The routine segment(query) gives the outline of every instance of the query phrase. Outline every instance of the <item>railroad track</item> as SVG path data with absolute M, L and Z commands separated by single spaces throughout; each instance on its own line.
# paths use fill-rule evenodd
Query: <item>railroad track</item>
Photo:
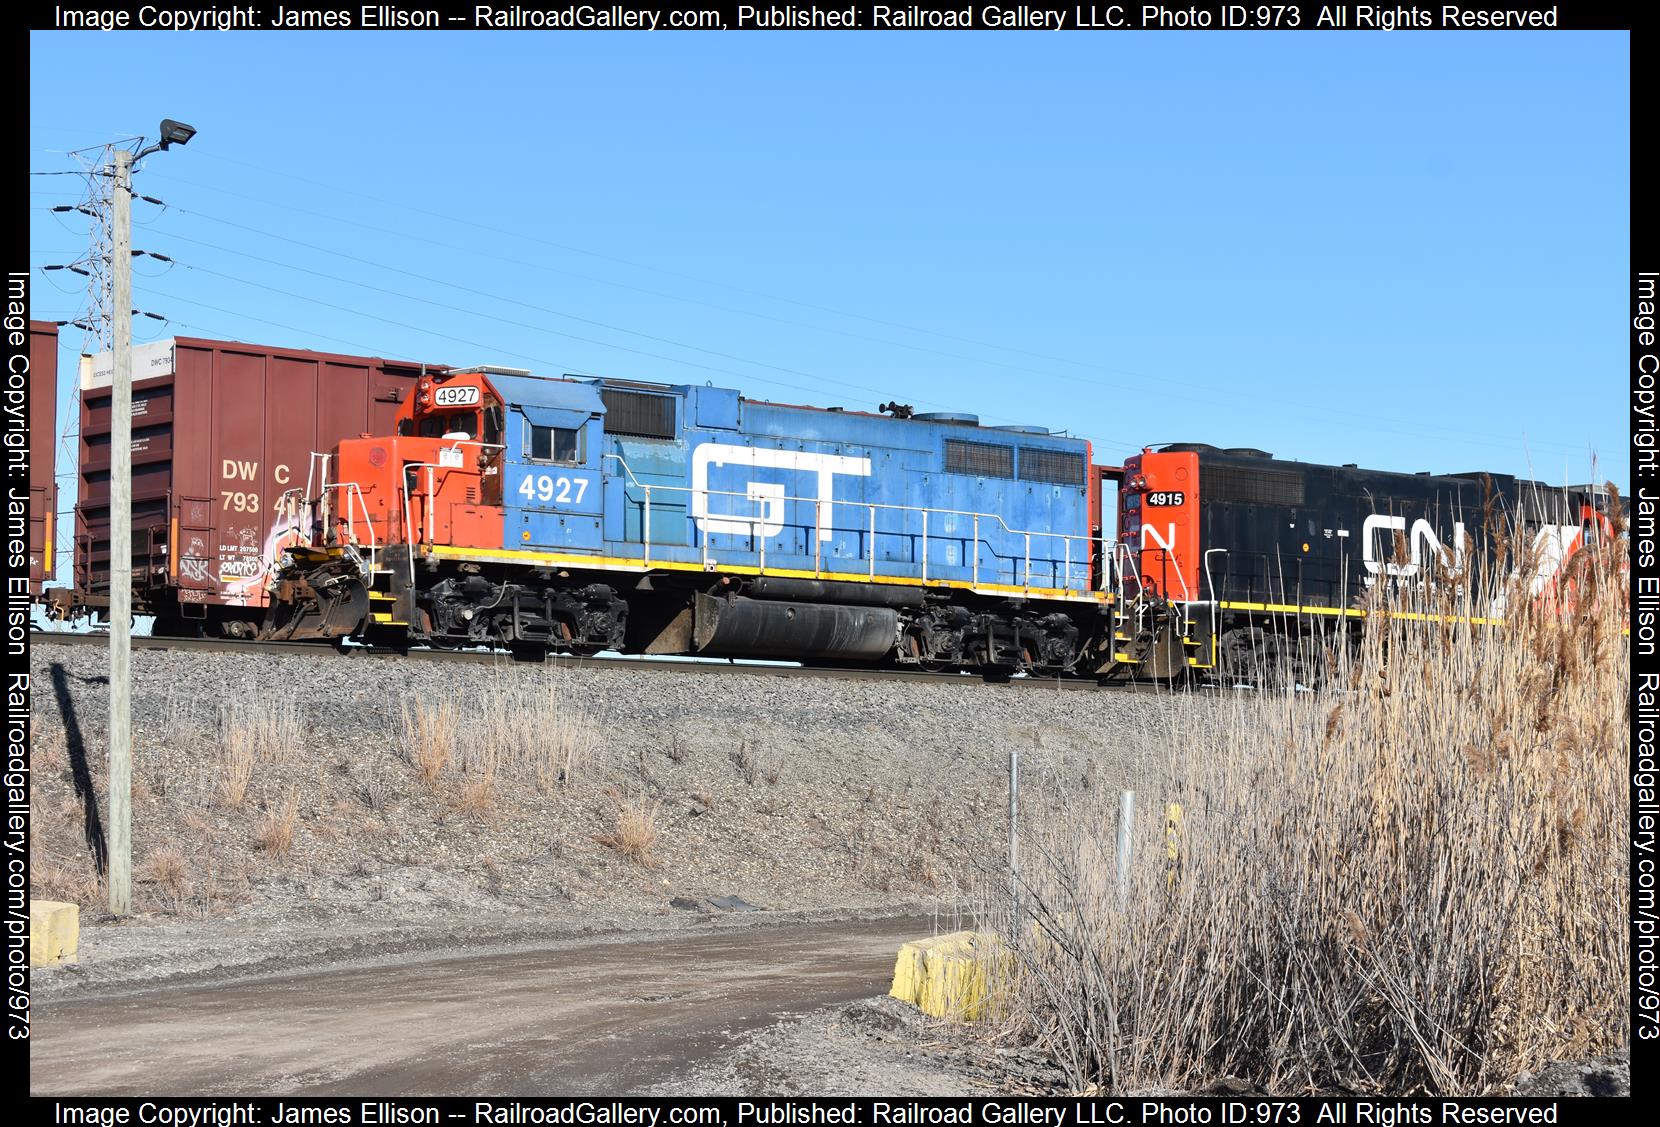
M 688 659 L 615 656 L 566 657 L 549 655 L 546 663 L 563 667 L 606 668 L 705 675 L 743 674 L 768 677 L 840 680 L 928 682 L 972 686 L 986 685 L 986 679 L 972 674 L 864 668 L 790 665 L 729 659 Z M 238 641 L 217 639 L 132 636 L 133 650 L 242 653 L 275 652 L 359 661 L 415 660 L 448 663 L 517 664 L 507 653 L 492 651 L 453 651 L 418 649 L 401 652 L 353 646 L 338 650 L 324 643 L 296 641 Z M 1091 680 L 1017 677 L 997 684 L 1024 691 L 1061 691 L 1170 692 L 1169 687 L 1152 682 L 1122 682 L 1102 686 Z M 31 646 L 108 646 L 108 633 L 39 631 L 30 632 Z

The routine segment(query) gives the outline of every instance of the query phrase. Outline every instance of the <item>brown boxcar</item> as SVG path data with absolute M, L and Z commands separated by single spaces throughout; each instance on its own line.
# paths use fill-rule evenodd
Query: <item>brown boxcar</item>
M 294 527 L 283 500 L 288 491 L 314 492 L 322 474 L 319 458 L 343 438 L 390 432 L 398 404 L 424 369 L 417 363 L 180 337 L 135 347 L 133 366 L 133 567 L 135 612 L 156 615 L 156 633 L 247 635 L 265 613 L 267 568 Z M 109 575 L 109 444 L 112 361 L 107 354 L 81 358 L 79 476 L 74 554 L 76 603 L 85 608 L 107 606 Z
M 53 578 L 55 563 L 54 541 L 57 518 L 57 492 L 55 474 L 58 434 L 57 430 L 58 326 L 53 322 L 29 321 L 28 426 L 29 492 L 29 591 L 31 598 L 38 597 L 43 584 Z

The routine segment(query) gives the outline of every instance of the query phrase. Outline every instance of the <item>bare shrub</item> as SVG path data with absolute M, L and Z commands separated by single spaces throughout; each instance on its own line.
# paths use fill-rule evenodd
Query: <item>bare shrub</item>
M 434 784 L 456 755 L 459 716 L 455 705 L 447 700 L 418 699 L 404 704 L 402 722 L 405 758 L 423 781 L 429 784 Z
M 379 812 L 385 809 L 390 801 L 390 792 L 386 784 L 376 777 L 370 777 L 359 782 L 354 793 L 357 801 L 370 812 Z
M 678 733 L 671 733 L 669 747 L 664 749 L 664 754 L 674 765 L 683 765 L 689 757 L 689 752 L 680 741 Z
M 273 857 L 286 857 L 292 848 L 299 803 L 298 795 L 288 794 L 281 803 L 267 811 L 255 833 L 255 844 L 262 851 Z
M 1014 954 L 1012 1022 L 1037 1038 L 1077 1087 L 1194 1089 L 1222 1075 L 1241 1075 L 1275 1092 L 1333 1087 L 1362 1092 L 1484 1093 L 1554 1058 L 1579 1059 L 1627 1047 L 1630 950 L 1624 922 L 1626 795 L 1629 600 L 1618 543 L 1580 556 L 1570 586 L 1535 598 L 1524 548 L 1520 576 L 1495 567 L 1484 583 L 1375 597 L 1355 651 L 1340 650 L 1331 677 L 1340 694 L 1250 693 L 1184 709 L 1151 750 L 1171 763 L 1167 791 L 1139 794 L 1127 885 L 1118 887 L 1115 796 L 1083 797 L 1027 835 L 1017 910 L 1003 889 L 985 907 Z
M 729 758 L 737 769 L 740 776 L 748 786 L 754 786 L 758 780 L 759 767 L 746 741 L 741 741 L 739 747 L 729 753 Z
M 595 837 L 595 841 L 615 851 L 644 868 L 654 869 L 660 866 L 652 853 L 660 838 L 659 817 L 661 802 L 648 800 L 642 796 L 632 802 L 617 802 L 613 830 Z

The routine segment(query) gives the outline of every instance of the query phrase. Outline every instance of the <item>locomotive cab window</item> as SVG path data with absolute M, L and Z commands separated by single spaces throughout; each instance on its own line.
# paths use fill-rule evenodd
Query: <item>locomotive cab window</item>
M 582 429 L 534 425 L 527 422 L 526 450 L 529 460 L 572 465 L 581 464 L 583 459 Z
M 421 419 L 419 432 L 422 437 L 433 438 L 441 438 L 445 435 L 455 433 L 464 433 L 470 438 L 476 435 L 478 430 L 476 414 L 469 412 L 458 412 L 451 414 L 429 414 Z

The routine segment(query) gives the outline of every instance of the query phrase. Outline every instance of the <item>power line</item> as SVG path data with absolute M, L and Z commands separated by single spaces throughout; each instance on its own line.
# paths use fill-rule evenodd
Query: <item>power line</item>
M 213 271 L 202 271 L 222 278 L 315 304 L 357 317 L 362 317 L 481 349 L 532 361 L 549 368 L 574 374 L 571 367 L 558 361 L 505 349 L 359 310 L 355 310 L 313 297 L 288 291 Z M 152 289 L 157 296 L 179 301 L 220 312 L 299 332 L 336 340 L 361 348 L 369 347 L 249 314 L 240 313 L 193 299 Z
M 997 345 L 895 322 L 754 291 L 698 277 L 515 232 L 364 193 L 215 154 L 205 154 L 214 159 L 240 163 L 334 191 L 400 207 L 451 222 L 462 223 L 633 266 L 757 296 L 912 331 L 1085 368 L 1135 381 L 1134 388 L 1154 384 L 1187 388 L 1206 396 L 1211 402 L 1226 401 L 1245 406 L 1258 406 L 1262 399 L 1211 385 L 1164 376 L 1154 377 L 1139 372 Z M 829 326 L 818 325 L 650 289 L 423 237 L 411 235 L 323 212 L 272 201 L 208 185 L 198 185 L 177 176 L 165 176 L 170 179 L 262 203 L 328 219 L 402 239 L 416 241 L 491 258 L 521 266 L 637 292 L 672 301 L 680 301 L 814 331 L 826 332 L 888 347 L 895 347 L 1044 378 L 1072 382 L 1096 389 L 1101 386 L 1099 379 L 1072 374 L 1044 371 L 989 358 L 963 355 L 919 345 L 882 339 Z M 348 254 L 201 212 L 179 208 L 175 209 L 205 219 L 427 281 L 634 336 L 832 384 L 884 396 L 890 392 L 789 367 L 670 339 L 494 294 Z M 1493 441 L 1482 432 L 1421 419 L 1381 415 L 1373 411 L 1345 408 L 1304 400 L 1276 400 L 1276 406 L 1290 404 L 1303 411 L 1323 415 L 1395 423 L 1399 428 L 1390 433 L 1420 435 L 1430 429 L 1464 441 L 1509 449 L 1511 444 Z M 1546 443 L 1562 449 L 1578 449 L 1574 444 Z M 725 369 L 702 366 L 707 370 L 737 375 Z M 942 405 L 924 400 L 930 407 Z
M 596 320 L 504 295 L 492 293 L 445 279 L 433 277 L 219 218 L 182 208 L 174 208 L 182 214 L 189 214 L 373 267 L 478 296 L 644 339 L 813 380 L 829 385 L 865 391 L 880 396 L 889 394 L 883 390 L 716 350 Z M 495 315 L 466 310 L 361 282 L 246 253 L 168 231 L 170 236 L 211 248 L 286 268 L 315 274 L 328 279 L 375 290 L 410 300 L 424 301 L 473 316 L 490 317 L 527 328 L 541 328 Z M 672 362 L 688 364 L 724 374 L 751 378 L 727 369 L 656 354 L 571 334 L 557 333 L 586 343 L 621 349 Z M 817 389 L 796 387 L 814 393 Z
M 318 211 L 165 174 L 155 174 L 155 178 L 168 180 L 307 215 L 391 236 L 402 241 L 422 243 L 549 273 L 663 299 L 758 319 L 791 327 L 826 333 L 892 348 L 899 348 L 955 360 L 1050 378 L 1089 382 L 1081 377 L 1056 374 L 982 357 L 971 356 L 907 342 L 886 339 L 831 326 L 801 321 L 755 310 L 712 302 L 702 298 L 670 293 L 598 276 L 550 266 L 545 263 L 513 257 L 366 223 L 327 212 Z M 191 211 L 198 217 L 220 222 L 228 222 L 198 211 Z M 270 232 L 259 232 L 275 238 L 286 238 Z M 328 253 L 338 253 L 329 248 L 323 248 Z
M 1091 369 L 1104 373 L 1116 372 L 1134 379 L 1151 380 L 1159 385 L 1189 386 L 1212 400 L 1229 399 L 1242 403 L 1255 403 L 1260 400 L 1238 395 L 1207 385 L 1176 380 L 1167 377 L 1148 377 L 1139 373 L 1018 348 L 996 344 L 734 285 L 502 228 L 493 225 L 412 206 L 406 203 L 292 174 L 284 169 L 270 168 L 245 161 L 210 153 L 201 154 L 212 159 L 253 168 L 377 203 L 391 205 L 448 222 L 458 223 L 499 233 L 521 241 L 530 241 L 702 284 L 709 285 L 774 301 L 818 310 L 836 315 L 877 323 L 907 331 L 963 342 L 1010 353 Z M 467 287 L 442 279 L 436 279 L 369 259 L 354 256 L 193 210 L 188 213 L 209 221 L 220 222 L 267 237 L 294 243 L 323 253 L 330 253 L 386 270 L 456 289 L 474 293 L 491 299 L 512 303 L 555 316 L 570 319 L 630 335 L 843 387 L 858 389 L 881 395 L 887 393 L 876 389 L 842 380 L 834 380 L 800 370 L 753 359 L 582 317 L 576 315 Z M 414 239 L 467 252 L 482 254 L 536 269 L 549 271 L 664 298 L 665 300 L 682 300 L 748 316 L 754 316 L 816 331 L 835 333 L 883 345 L 925 351 L 970 363 L 981 363 L 1054 379 L 1073 381 L 1098 386 L 1095 381 L 1074 375 L 1036 371 L 981 357 L 968 357 L 900 342 L 886 341 L 830 327 L 793 321 L 768 314 L 728 307 L 691 298 L 683 298 L 601 278 L 597 278 L 464 247 L 456 246 L 431 239 L 421 239 L 419 236 L 408 236 L 386 229 L 329 215 L 327 212 L 307 212 L 307 209 L 295 208 L 292 205 L 278 205 L 292 208 L 292 210 L 338 219 L 339 221 L 404 238 Z M 733 372 L 730 369 L 664 356 L 647 351 L 566 333 L 559 333 L 541 326 L 534 326 L 491 315 L 468 311 L 429 300 L 310 270 L 320 276 L 351 285 L 380 290 L 395 296 L 427 303 L 475 316 L 483 316 L 542 332 L 552 332 L 579 341 L 755 381 L 817 394 L 814 389 L 777 380 L 761 380 L 759 377 Z M 1411 430 L 1397 430 L 1391 433 L 1422 435 L 1426 428 L 1460 436 L 1465 441 L 1508 449 L 1512 444 L 1474 437 L 1475 432 L 1417 419 L 1390 418 L 1366 412 L 1297 400 L 1285 400 L 1276 401 L 1281 407 L 1289 403 L 1307 411 L 1377 420 L 1393 421 Z M 269 263 L 306 272 L 307 268 L 265 259 Z M 1564 443 L 1550 443 L 1552 446 L 1577 450 L 1578 446 Z M 1130 449 L 1140 448 L 1138 444 L 1116 443 Z M 242 254 L 229 248 L 215 247 L 228 253 Z M 227 191 L 227 194 L 240 195 L 224 189 L 213 190 Z M 214 247 L 214 244 L 204 242 L 201 245 Z M 257 256 L 243 255 L 250 258 L 257 258 Z M 178 181 L 178 177 L 169 177 Z

